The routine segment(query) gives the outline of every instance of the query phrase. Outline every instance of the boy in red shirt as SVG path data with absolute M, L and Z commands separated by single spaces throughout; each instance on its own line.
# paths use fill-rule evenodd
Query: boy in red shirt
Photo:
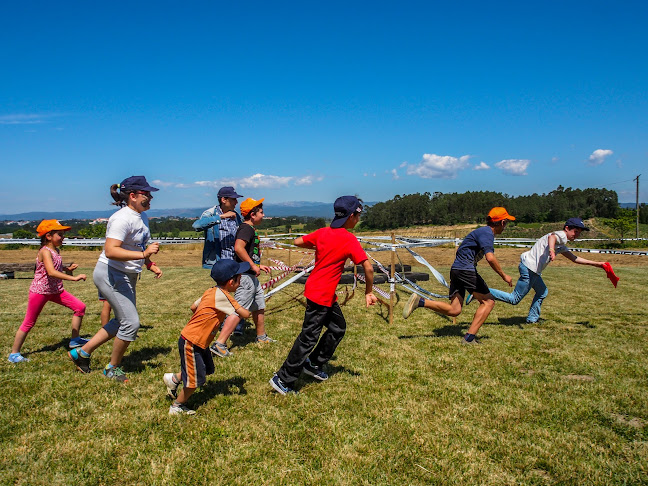
M 249 270 L 250 266 L 248 262 L 241 263 L 226 259 L 222 259 L 213 264 L 211 275 L 218 285 L 205 291 L 202 297 L 192 304 L 191 309 L 194 313 L 189 322 L 183 330 L 178 342 L 181 365 L 181 373 L 166 373 L 163 378 L 169 396 L 175 399 L 169 410 L 169 415 L 181 414 L 192 415 L 196 412 L 185 405 L 187 401 L 197 388 L 206 382 L 206 376 L 214 373 L 214 365 L 209 346 L 214 339 L 220 325 L 227 316 L 235 313 L 244 318 L 250 318 L 250 312 L 240 306 L 230 294 L 239 287 L 241 274 Z M 184 386 L 178 395 L 177 390 L 181 381 Z
M 280 394 L 296 393 L 293 387 L 302 371 L 320 381 L 328 380 L 328 376 L 322 366 L 330 360 L 346 331 L 346 322 L 338 303 L 335 291 L 343 271 L 346 260 L 351 259 L 355 265 L 362 264 L 365 272 L 366 282 L 365 298 L 367 307 L 376 303 L 377 299 L 372 292 L 373 282 L 373 268 L 356 237 L 349 231 L 359 223 L 362 206 L 361 201 L 354 196 L 342 196 L 334 202 L 335 217 L 329 228 L 322 228 L 312 233 L 294 240 L 296 246 L 315 250 L 315 266 L 306 282 L 304 294 L 307 299 L 307 306 L 301 333 L 297 338 L 286 360 L 270 381 L 270 385 Z M 328 328 L 319 340 L 319 337 L 323 327 Z

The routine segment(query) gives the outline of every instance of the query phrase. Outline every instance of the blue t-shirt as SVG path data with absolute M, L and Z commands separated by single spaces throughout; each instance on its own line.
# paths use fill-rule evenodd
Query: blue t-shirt
M 494 252 L 494 236 L 493 232 L 489 226 L 484 226 L 473 231 L 466 236 L 457 250 L 455 260 L 451 268 L 457 270 L 464 270 L 476 272 L 476 268 L 478 261 L 484 257 L 485 253 Z

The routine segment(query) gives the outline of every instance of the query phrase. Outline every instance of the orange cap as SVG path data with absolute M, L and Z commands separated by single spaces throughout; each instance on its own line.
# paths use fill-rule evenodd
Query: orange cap
M 515 220 L 516 218 L 508 214 L 507 210 L 502 207 L 494 207 L 489 211 L 488 216 L 492 222 L 496 222 L 504 220 Z
M 63 226 L 58 220 L 52 219 L 50 220 L 44 220 L 38 225 L 37 230 L 38 235 L 41 237 L 51 231 L 60 230 L 66 231 L 72 228 L 69 226 Z
M 247 198 L 247 199 L 243 201 L 240 205 L 240 210 L 242 215 L 245 216 L 250 213 L 250 211 L 260 204 L 264 201 L 264 197 L 259 200 L 255 200 L 251 198 Z

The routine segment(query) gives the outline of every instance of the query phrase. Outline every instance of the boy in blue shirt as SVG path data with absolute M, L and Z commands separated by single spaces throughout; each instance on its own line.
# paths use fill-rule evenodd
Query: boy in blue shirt
M 462 340 L 463 344 L 479 344 L 475 336 L 479 329 L 486 320 L 494 306 L 495 302 L 486 283 L 477 272 L 477 264 L 482 258 L 486 259 L 492 268 L 508 285 L 512 287 L 512 278 L 503 271 L 494 254 L 494 236 L 503 232 L 509 220 L 516 220 L 502 207 L 493 207 L 487 217 L 487 226 L 478 228 L 467 235 L 457 250 L 455 260 L 451 268 L 450 277 L 450 303 L 424 299 L 413 293 L 403 309 L 403 316 L 406 320 L 417 307 L 425 307 L 441 314 L 451 317 L 457 317 L 461 313 L 466 292 L 471 293 L 474 299 L 478 300 L 479 305 L 469 329 Z

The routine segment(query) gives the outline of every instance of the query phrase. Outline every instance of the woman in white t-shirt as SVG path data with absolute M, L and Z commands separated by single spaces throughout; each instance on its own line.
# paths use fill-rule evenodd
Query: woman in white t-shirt
M 159 190 L 149 185 L 144 176 L 131 176 L 118 185 L 111 186 L 111 195 L 120 209 L 111 216 L 107 224 L 105 245 L 94 271 L 93 280 L 99 291 L 109 303 L 115 315 L 87 344 L 70 352 L 69 356 L 81 372 L 90 373 L 90 355 L 97 348 L 114 337 L 113 349 L 110 361 L 103 371 L 104 376 L 123 383 L 128 380 L 120 365 L 129 343 L 135 340 L 140 323 L 136 305 L 136 284 L 143 265 L 155 274 L 155 278 L 160 278 L 163 272 L 149 258 L 159 250 L 159 243 L 147 244 L 151 237 L 147 217 L 144 212 L 149 209 L 153 191 Z
M 535 293 L 526 321 L 528 323 L 535 323 L 540 319 L 541 305 L 548 294 L 548 290 L 541 276 L 542 272 L 547 265 L 555 259 L 556 254 L 561 254 L 574 263 L 604 268 L 604 262 L 598 262 L 575 256 L 566 246 L 566 242 L 576 240 L 580 235 L 582 231 L 589 231 L 580 218 L 570 218 L 565 222 L 564 229 L 547 234 L 540 238 L 530 250 L 522 254 L 519 269 L 520 276 L 513 291 L 509 293 L 497 289 L 489 288 L 491 295 L 497 300 L 516 305 L 533 289 Z

